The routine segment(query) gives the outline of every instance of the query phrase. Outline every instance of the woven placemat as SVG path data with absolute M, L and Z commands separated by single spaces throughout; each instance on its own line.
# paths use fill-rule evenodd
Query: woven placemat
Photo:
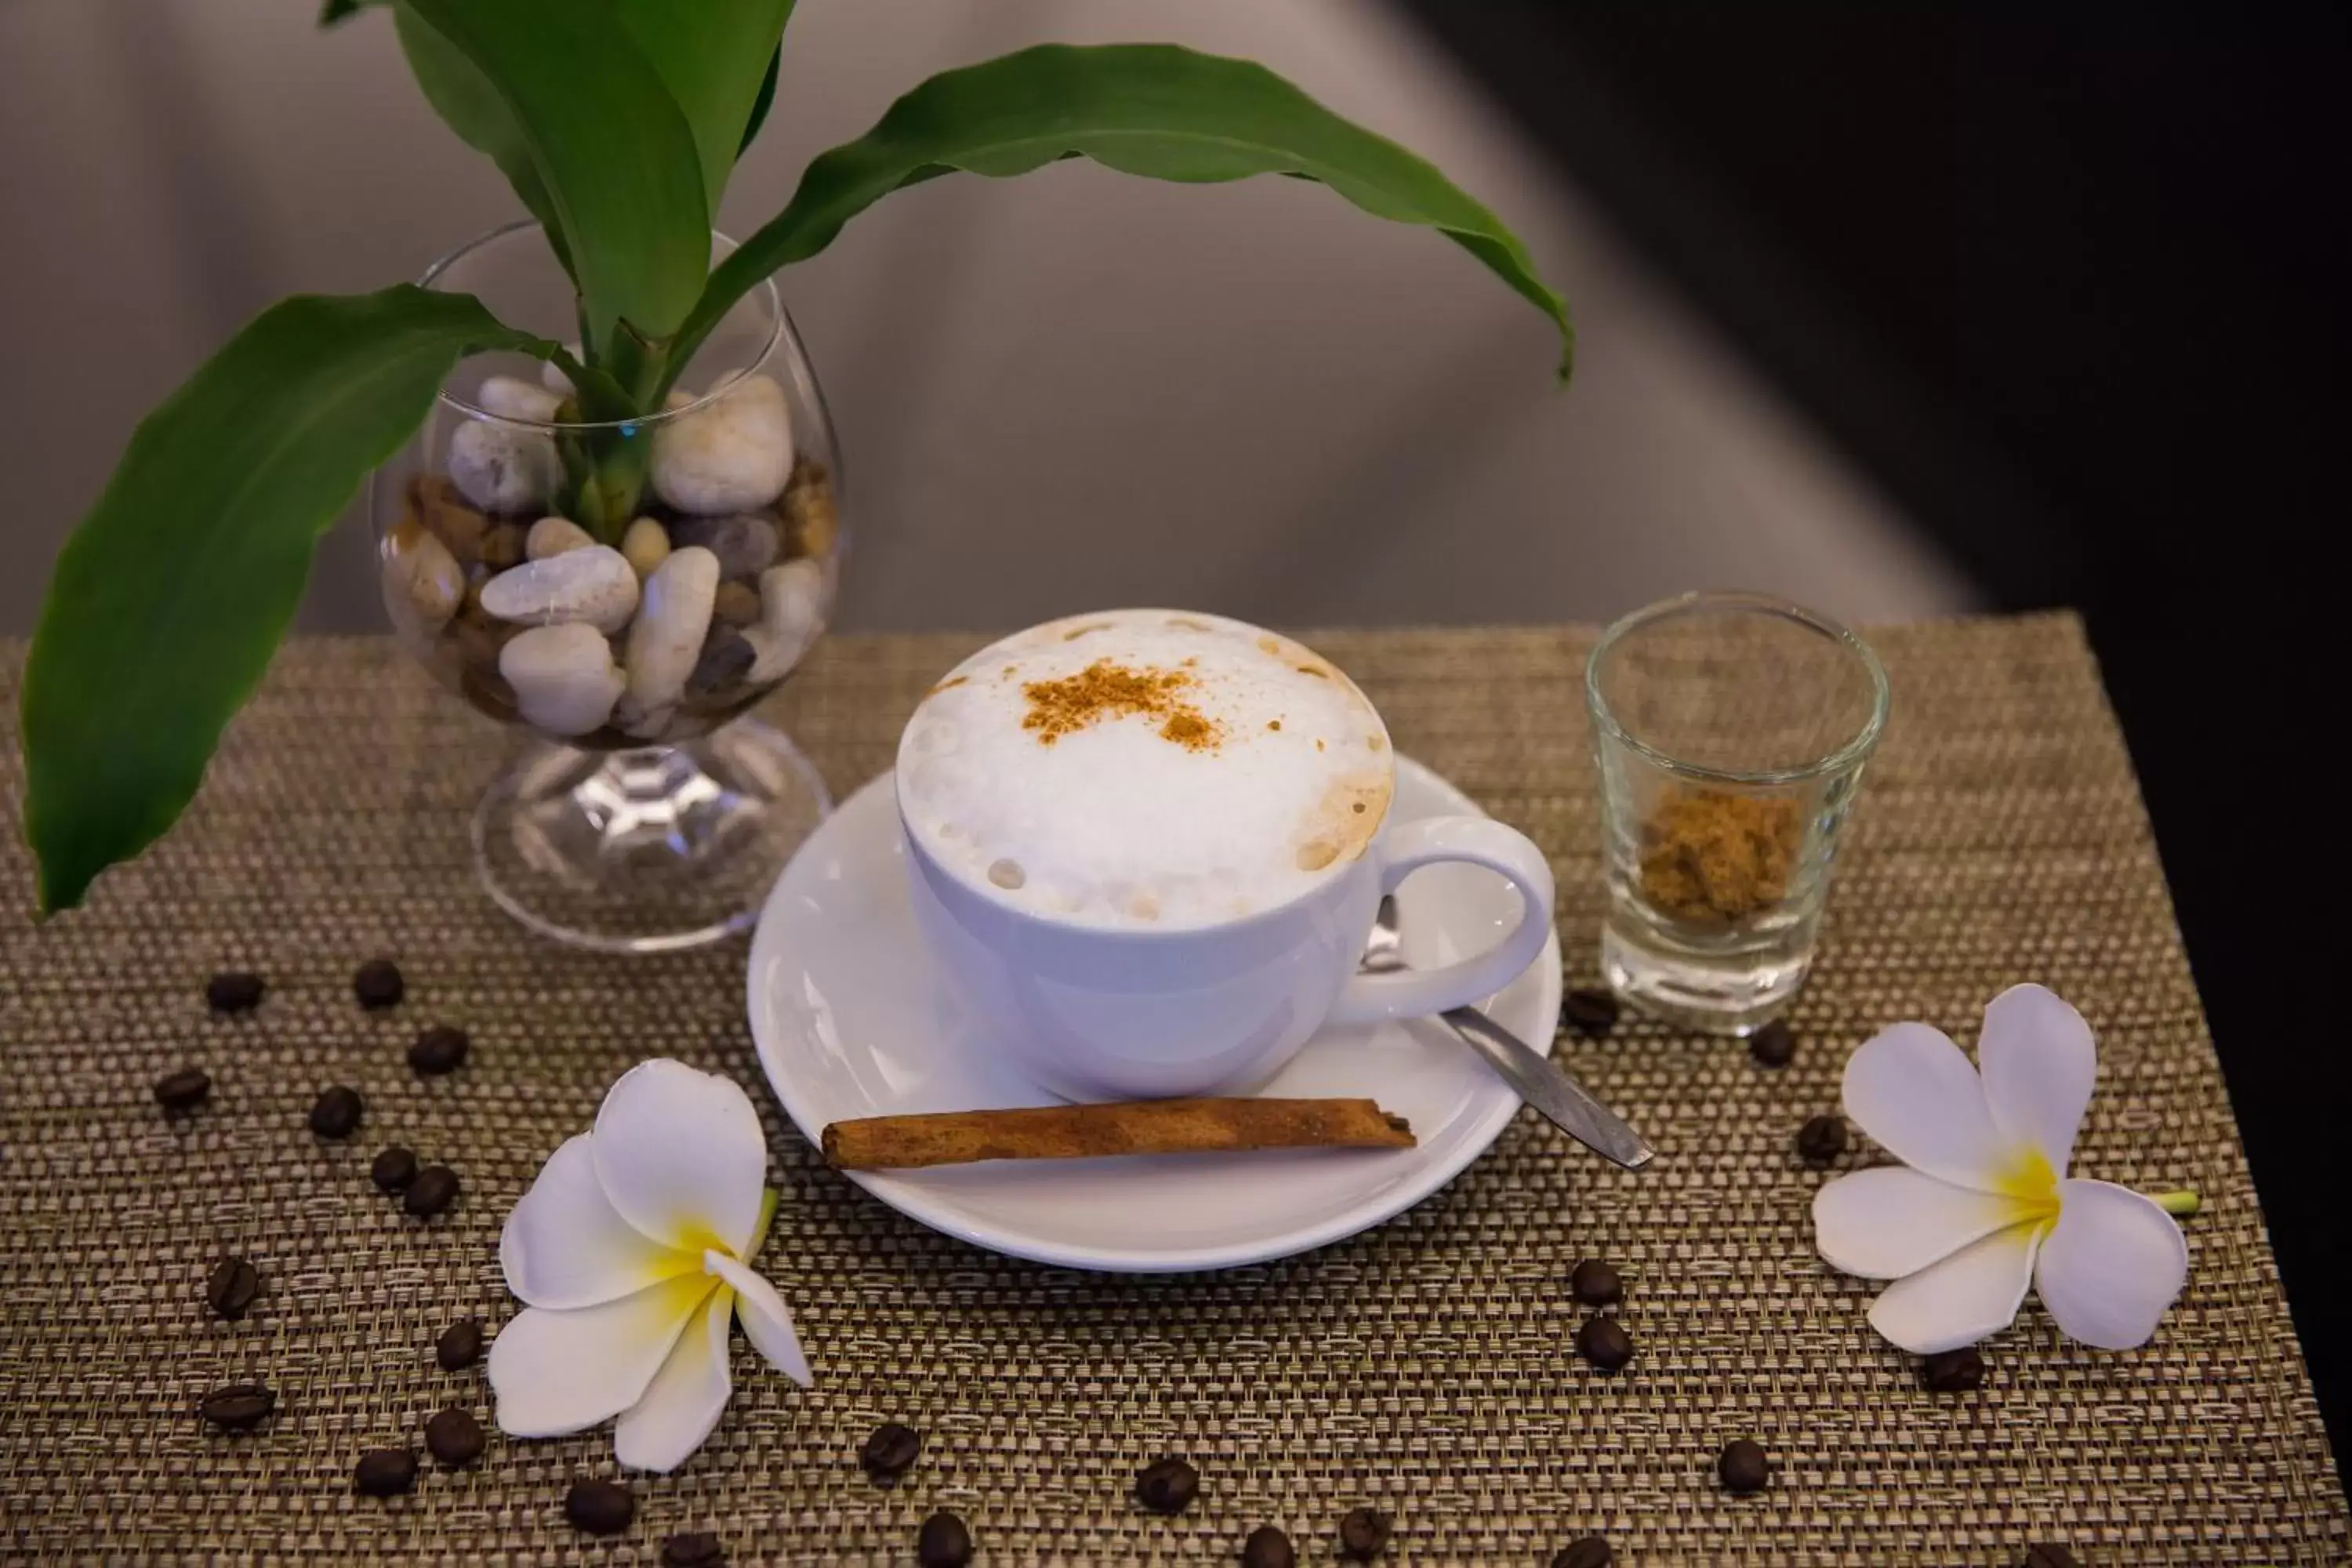
M 2053 616 L 1886 630 L 1896 715 L 1853 822 L 1822 964 L 1793 1015 L 1801 1054 L 1785 1071 L 1759 1068 L 1738 1046 L 1629 1023 L 1604 1042 L 1563 1041 L 1566 1063 L 1662 1149 L 1646 1174 L 1613 1171 L 1523 1114 L 1489 1154 L 1420 1208 L 1354 1240 L 1274 1266 L 1166 1279 L 1100 1279 L 1002 1259 L 917 1227 L 821 1166 L 761 1085 L 742 1014 L 743 947 L 636 962 L 559 951 L 505 921 L 473 882 L 465 825 L 503 740 L 376 639 L 296 641 L 225 745 L 199 805 L 159 852 L 107 878 L 88 910 L 35 930 L 14 727 L 5 738 L 0 998 L 0 1544 L 33 1561 L 651 1562 L 669 1531 L 714 1529 L 740 1563 L 903 1563 L 933 1507 L 962 1513 L 991 1563 L 1231 1562 L 1251 1526 L 1278 1522 L 1324 1562 L 1340 1513 L 1366 1503 L 1395 1514 L 1394 1562 L 1539 1563 L 1571 1537 L 1602 1531 L 1627 1563 L 2002 1564 L 2045 1539 L 2095 1564 L 2336 1562 L 2347 1555 L 2347 1519 L 2127 760 L 2076 622 Z M 440 1373 L 430 1346 L 451 1320 L 510 1316 L 493 1254 L 506 1209 L 626 1066 L 667 1053 L 753 1085 L 784 1199 L 762 1266 L 791 1300 L 820 1379 L 803 1394 L 737 1347 L 738 1392 L 711 1443 L 676 1477 L 636 1480 L 637 1522 L 612 1542 L 575 1534 L 560 1507 L 573 1477 L 614 1474 L 609 1433 L 491 1447 L 472 1470 L 426 1469 L 412 1497 L 355 1498 L 352 1465 L 453 1401 L 490 1415 L 482 1372 Z M 2058 988 L 2097 1029 L 2102 1073 L 2077 1163 L 2139 1188 L 2199 1187 L 2189 1289 L 2144 1351 L 2097 1354 L 2063 1343 L 2036 1306 L 1989 1345 L 1981 1391 L 1938 1396 L 1863 1321 L 1872 1288 L 1829 1274 L 1811 1251 L 1807 1205 L 1822 1178 L 1792 1158 L 1790 1133 L 1835 1098 L 1846 1052 L 1887 1021 L 1921 1017 L 1969 1042 L 1985 999 L 2028 977 Z M 1578 682 L 1588 633 L 1552 631 L 1339 633 L 1313 639 L 1380 701 L 1398 742 L 1549 848 L 1572 980 L 1590 980 L 1600 906 L 1599 825 Z M 972 637 L 835 639 L 773 709 L 843 792 L 887 765 L 904 712 Z M 1610 1377 L 1574 1358 L 1568 1269 L 1589 1254 L 1618 1264 L 1636 1359 Z M 408 1221 L 368 1184 L 369 1155 L 395 1140 L 459 1169 L 465 1195 L 441 1221 Z M 210 1434 L 192 1413 L 205 1390 L 256 1376 L 278 1391 L 278 1413 L 252 1436 Z M 1200 1465 L 1202 1499 L 1176 1521 L 1144 1515 L 1129 1496 L 1139 1466 L 1173 1451 Z M 879 1490 L 855 1463 L 858 1441 L 888 1416 L 928 1435 L 906 1483 Z M 266 1291 L 242 1322 L 216 1321 L 201 1300 L 207 1266 L 225 1251 L 255 1260 Z M 321 1144 L 303 1125 L 316 1091 L 339 1081 L 365 1092 L 368 1123 L 348 1145 Z M 404 1066 L 406 1042 L 436 1021 L 472 1031 L 472 1062 L 432 1081 Z M 1777 1467 L 1762 1496 L 1726 1496 L 1710 1470 L 1721 1443 L 1754 1436 Z M 250 1017 L 209 1016 L 202 981 L 232 964 L 268 974 L 268 1000 Z M 353 965 L 382 952 L 410 977 L 399 1009 L 363 1015 L 351 997 Z M 151 1084 L 188 1063 L 213 1074 L 210 1105 L 184 1121 L 159 1114 Z M 0 700 L 15 714 L 22 647 L 0 656 Z

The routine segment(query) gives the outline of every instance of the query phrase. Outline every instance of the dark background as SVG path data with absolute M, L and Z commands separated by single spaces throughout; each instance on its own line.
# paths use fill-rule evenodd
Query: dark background
M 2341 773 L 2321 758 L 2343 744 L 2346 600 L 2337 559 L 2352 449 L 2346 205 L 2352 192 L 2352 14 L 2343 7 L 1852 5 L 1416 0 L 1414 10 L 1790 396 L 1828 428 L 2000 608 L 2082 607 L 2136 760 L 2314 1378 L 2339 1454 L 2352 1435 L 2352 1315 L 2337 1290 L 2352 1105 L 2344 1010 L 2332 1002 L 2351 957 Z

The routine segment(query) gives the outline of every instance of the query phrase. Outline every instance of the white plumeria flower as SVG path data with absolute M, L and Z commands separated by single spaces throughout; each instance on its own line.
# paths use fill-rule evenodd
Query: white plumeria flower
M 2067 1176 L 2072 1147 L 2096 1080 L 2095 1046 L 2086 1023 L 2051 990 L 2027 984 L 2005 991 L 1987 1006 L 1978 1048 L 1981 1074 L 1944 1034 L 1921 1023 L 1899 1023 L 1860 1046 L 1844 1068 L 1843 1094 L 1846 1114 L 1903 1164 L 1864 1168 L 1822 1186 L 1812 1205 L 1818 1250 L 1833 1268 L 1855 1276 L 1893 1280 L 1869 1310 L 1872 1326 L 1901 1349 L 1927 1354 L 1974 1343 L 2011 1323 L 2031 1280 L 2058 1326 L 2074 1339 L 2102 1349 L 2126 1350 L 2146 1342 L 2186 1281 L 2187 1244 L 2166 1205 L 2120 1185 Z M 2192 1210 L 2193 1194 L 2165 1200 Z
M 765 1187 L 767 1148 L 755 1109 L 735 1082 L 662 1058 L 635 1066 L 609 1089 L 592 1131 L 563 1142 L 507 1218 L 499 1255 L 508 1287 L 528 1305 L 494 1340 L 488 1363 L 499 1427 L 514 1437 L 572 1434 L 615 1416 L 614 1456 L 623 1466 L 667 1473 L 688 1458 L 713 1429 L 730 1394 L 729 1322 L 739 1315 L 751 1342 L 782 1373 L 805 1386 L 812 1377 L 788 1310 L 772 1285 L 747 1266 L 764 1238 L 773 1203 Z

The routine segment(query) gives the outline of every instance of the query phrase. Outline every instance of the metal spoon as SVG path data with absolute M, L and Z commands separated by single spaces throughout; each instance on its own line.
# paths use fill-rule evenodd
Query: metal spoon
M 1647 1163 L 1656 1152 L 1619 1117 L 1557 1067 L 1547 1057 L 1475 1008 L 1463 1005 L 1440 1016 L 1519 1093 L 1523 1100 L 1579 1142 L 1622 1166 L 1633 1170 Z M 1403 969 L 1396 901 L 1391 895 L 1381 899 L 1361 967 L 1371 973 Z

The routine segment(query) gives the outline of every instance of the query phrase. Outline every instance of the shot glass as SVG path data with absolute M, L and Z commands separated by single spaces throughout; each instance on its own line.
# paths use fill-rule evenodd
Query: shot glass
M 1889 685 L 1878 658 L 1862 639 L 1834 621 L 1781 599 L 1750 593 L 1696 593 L 1660 602 L 1622 618 L 1605 631 L 1587 664 L 1586 698 L 1601 786 L 1610 910 L 1600 943 L 1602 972 L 1614 992 L 1643 1011 L 1706 1031 L 1745 1037 L 1784 1011 L 1810 971 L 1842 828 L 1889 710 Z

